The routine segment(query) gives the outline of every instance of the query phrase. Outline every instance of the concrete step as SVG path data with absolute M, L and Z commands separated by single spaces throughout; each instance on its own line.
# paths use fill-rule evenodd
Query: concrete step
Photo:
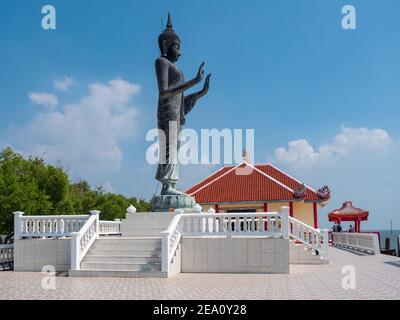
M 139 271 L 143 272 L 150 271 L 161 271 L 161 263 L 126 263 L 106 262 L 81 262 L 81 270 L 102 270 L 117 271 L 121 270 L 128 271 Z
M 155 250 L 157 249 L 161 249 L 161 239 L 154 238 L 132 239 L 126 238 L 126 239 L 123 238 L 119 239 L 97 239 L 92 246 L 91 249 L 116 249 L 120 250 L 131 249 L 151 249 Z
M 167 278 L 167 273 L 165 272 L 157 271 L 145 272 L 125 270 L 112 271 L 110 270 L 69 270 L 69 277 L 102 277 L 125 278 Z
M 174 216 L 174 213 L 138 213 L 130 214 L 128 213 L 125 220 L 122 221 L 121 226 L 121 232 L 123 236 L 156 236 L 160 237 L 160 233 L 166 230 Z
M 90 249 L 87 253 L 86 257 L 87 256 L 95 255 L 96 256 L 125 256 L 146 257 L 160 257 L 161 255 L 161 249 L 127 249 L 123 250 L 113 249 Z
M 160 264 L 161 262 L 161 258 L 159 257 L 140 257 L 132 256 L 110 255 L 106 256 L 102 255 L 86 255 L 83 260 L 82 262 L 84 263 L 88 262 L 107 263 L 124 263 L 122 264 L 130 263 L 139 264 L 156 263 Z

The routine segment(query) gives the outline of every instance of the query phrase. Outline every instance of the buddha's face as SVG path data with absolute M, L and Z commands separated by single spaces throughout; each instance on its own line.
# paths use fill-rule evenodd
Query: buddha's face
M 179 57 L 181 56 L 180 49 L 180 42 L 178 41 L 173 41 L 168 47 L 167 53 L 167 57 L 171 62 L 175 62 L 178 61 Z

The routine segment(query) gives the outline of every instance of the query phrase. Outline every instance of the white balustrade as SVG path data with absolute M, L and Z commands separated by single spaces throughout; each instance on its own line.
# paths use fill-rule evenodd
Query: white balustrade
M 8 263 L 12 263 L 14 259 L 14 245 L 12 244 L 1 244 L 0 247 L 0 265 L 3 264 Z
M 14 212 L 14 238 L 16 239 L 24 237 L 30 238 L 39 237 L 60 237 L 70 235 L 71 233 L 79 231 L 88 219 L 88 215 L 60 215 L 58 216 L 54 215 L 32 216 L 24 216 L 24 212 Z
M 355 233 L 342 232 L 338 233 L 332 233 L 332 244 L 336 246 L 348 248 L 356 250 L 364 251 L 375 254 L 380 254 L 380 248 L 379 239 L 377 234 L 369 233 Z
M 80 270 L 80 263 L 83 258 L 86 254 L 95 240 L 99 237 L 99 215 L 100 211 L 93 210 L 91 213 L 90 217 L 79 231 L 71 234 L 72 238 L 71 245 L 71 270 Z
M 117 235 L 121 234 L 121 221 L 120 219 L 116 219 L 113 221 L 99 221 L 99 226 L 100 230 L 99 231 L 100 235 Z
M 326 229 L 322 230 L 316 229 L 292 217 L 289 217 L 289 226 L 288 230 L 290 237 L 297 241 L 301 242 L 316 253 L 321 254 L 321 259 L 328 259 L 329 237 L 329 231 Z
M 120 233 L 120 221 L 99 221 L 99 217 L 100 211 L 94 210 L 88 215 L 63 215 L 57 216 L 53 215 L 43 216 L 24 216 L 24 212 L 14 212 L 14 239 L 25 238 L 41 238 L 50 237 L 54 238 L 63 237 L 71 237 L 71 268 L 74 270 L 79 270 L 81 261 L 93 243 L 100 235 L 100 230 L 104 234 L 116 234 Z
M 287 228 L 287 217 L 285 217 L 285 212 L 258 213 L 220 213 L 216 214 L 210 213 L 184 213 L 182 216 L 182 227 L 181 232 L 183 236 L 230 236 L 234 235 L 241 236 L 255 236 L 288 237 Z
M 181 234 L 182 214 L 183 210 L 175 210 L 176 214 L 172 220 L 167 230 L 162 232 L 161 231 L 162 241 L 162 248 L 161 252 L 162 260 L 162 272 L 168 272 L 169 270 L 171 261 L 178 247 L 181 238 Z

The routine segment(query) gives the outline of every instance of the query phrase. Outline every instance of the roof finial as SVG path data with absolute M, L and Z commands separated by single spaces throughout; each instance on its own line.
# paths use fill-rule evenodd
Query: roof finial
M 169 29 L 172 29 L 173 28 L 172 24 L 171 15 L 169 11 L 168 13 L 168 17 L 167 26 L 165 26 Z
M 245 162 L 249 162 L 248 158 L 248 154 L 247 150 L 244 149 L 243 152 L 242 157 L 243 155 L 243 161 Z

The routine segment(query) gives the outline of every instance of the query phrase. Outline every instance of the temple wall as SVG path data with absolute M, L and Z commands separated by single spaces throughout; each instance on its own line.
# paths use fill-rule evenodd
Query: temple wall
M 276 203 L 268 203 L 268 212 L 277 212 L 279 211 L 281 207 L 285 206 L 289 206 L 289 203 L 288 202 L 284 203 L 286 202 L 280 202 Z
M 313 207 L 313 203 L 297 202 L 293 203 L 293 217 L 309 225 L 314 227 L 314 218 Z

